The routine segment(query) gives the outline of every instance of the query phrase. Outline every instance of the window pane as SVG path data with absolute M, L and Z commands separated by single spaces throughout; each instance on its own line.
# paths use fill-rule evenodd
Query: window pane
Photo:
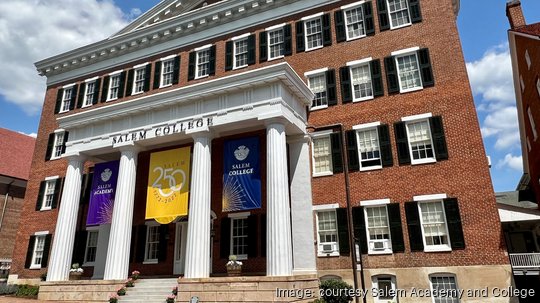
M 147 260 L 156 260 L 158 259 L 159 237 L 159 226 L 148 226 L 147 245 Z
M 233 42 L 235 43 L 235 66 L 236 68 L 240 67 L 247 66 L 248 52 L 248 43 L 247 39 L 243 39 L 241 40 Z
M 319 250 L 322 251 L 322 250 L 329 251 L 324 249 L 323 245 L 332 245 L 331 249 L 335 251 L 334 244 L 337 244 L 338 239 L 337 234 L 337 225 L 336 214 L 333 210 L 331 211 L 321 211 L 317 212 L 318 229 L 319 241 Z
M 427 120 L 417 122 L 409 123 L 408 122 L 407 126 L 409 137 L 409 143 L 411 147 L 412 155 L 413 159 L 416 160 L 430 158 L 434 158 L 434 153 L 432 144 L 431 139 L 431 133 L 429 124 Z
M 317 47 L 322 46 L 322 23 L 320 18 L 316 18 L 318 19 L 314 19 L 305 21 L 306 36 L 307 44 L 307 49 L 311 49 Z
M 315 173 L 332 172 L 331 167 L 331 148 L 330 137 L 320 137 L 322 138 L 317 138 L 313 140 L 313 149 L 314 165 L 314 169 Z
M 345 17 L 347 28 L 347 37 L 350 39 L 362 36 L 366 35 L 365 34 L 363 15 L 361 6 L 345 11 Z
M 145 68 L 140 68 L 135 71 L 135 77 L 134 81 L 135 81 L 133 94 L 134 93 L 136 93 L 144 91 L 145 73 Z
M 308 82 L 310 88 L 315 95 L 315 97 L 313 101 L 313 107 L 324 106 L 328 104 L 327 102 L 326 91 L 326 78 L 325 74 L 322 74 L 318 75 L 309 77 Z
M 69 111 L 70 107 L 73 89 L 71 86 L 70 88 L 68 88 L 64 89 L 62 101 L 62 107 L 61 111 Z
M 410 23 L 409 13 L 408 8 L 408 4 L 407 0 L 388 0 L 390 17 L 391 19 L 391 23 L 392 27 L 396 27 L 408 24 Z
M 114 75 L 116 76 L 111 76 L 110 81 L 109 96 L 108 98 L 109 100 L 118 98 L 119 87 L 120 81 L 120 75 Z
M 207 76 L 209 72 L 209 67 L 210 51 L 208 48 L 207 50 L 203 50 L 198 52 L 197 55 L 197 77 L 200 77 Z
M 63 147 L 64 141 L 64 133 L 62 132 L 56 134 L 54 150 L 54 157 L 57 158 L 61 156 L 62 154 Z
M 354 95 L 354 99 L 359 99 L 371 97 L 373 96 L 371 76 L 369 64 L 364 64 L 364 65 L 352 67 L 351 69 L 353 90 Z
M 90 83 L 86 83 L 86 88 L 85 101 L 84 105 L 87 106 L 93 105 L 92 104 L 94 98 L 95 88 L 95 82 L 88 82 Z
M 390 295 L 390 294 L 393 289 L 391 278 L 378 278 L 378 284 L 379 294 L 378 299 L 381 300 L 391 300 L 395 297 Z
M 358 134 L 358 146 L 360 154 L 360 163 L 363 168 L 367 167 L 378 166 L 382 165 L 380 158 L 380 148 L 379 146 L 377 129 L 369 129 L 371 130 L 359 131 Z
M 240 219 L 232 219 L 232 255 L 248 255 L 248 240 L 247 242 L 248 232 L 247 220 L 248 219 L 244 218 Z
M 442 292 L 446 296 L 434 296 L 434 301 L 437 303 L 459 303 L 459 299 L 457 293 L 457 286 L 456 282 L 455 277 L 449 276 L 439 276 L 435 277 L 431 277 L 432 286 L 434 291 L 435 291 L 435 295 Z
M 173 79 L 174 61 L 172 60 L 167 60 L 169 61 L 164 61 L 162 67 L 162 79 L 161 86 L 166 86 L 172 84 Z
M 369 235 L 369 240 L 380 240 L 389 239 L 389 230 L 387 220 L 386 205 L 381 207 L 370 207 L 366 208 L 368 233 Z
M 284 51 L 284 33 L 283 29 L 277 29 L 279 30 L 272 31 L 268 33 L 269 47 L 269 57 L 270 59 L 278 57 L 283 55 Z
M 41 265 L 42 261 L 43 254 L 45 242 L 45 236 L 39 236 L 35 238 L 34 255 L 32 264 L 37 266 Z
M 422 87 L 419 68 L 416 54 L 404 55 L 406 56 L 397 57 L 399 73 L 400 82 L 402 90 L 413 89 L 413 88 Z
M 429 202 L 427 203 L 420 203 L 421 215 L 422 219 L 422 223 L 426 245 L 449 245 L 448 234 L 446 228 L 443 207 L 441 202 Z

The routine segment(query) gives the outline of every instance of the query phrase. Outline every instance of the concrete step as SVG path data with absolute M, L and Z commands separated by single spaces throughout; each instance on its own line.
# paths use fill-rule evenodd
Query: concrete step
M 165 278 L 163 279 L 140 279 L 135 282 L 135 286 L 133 287 L 126 288 L 126 296 L 119 296 L 119 303 L 164 303 L 167 297 L 172 294 L 173 287 L 177 286 L 177 278 Z

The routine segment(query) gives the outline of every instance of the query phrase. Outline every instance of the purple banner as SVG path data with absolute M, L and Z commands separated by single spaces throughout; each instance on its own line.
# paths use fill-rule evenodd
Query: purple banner
M 119 164 L 119 160 L 109 162 L 96 164 L 94 168 L 94 172 L 91 189 L 90 197 L 90 201 L 87 220 L 87 226 L 91 226 L 111 223 L 115 197 L 118 176 Z

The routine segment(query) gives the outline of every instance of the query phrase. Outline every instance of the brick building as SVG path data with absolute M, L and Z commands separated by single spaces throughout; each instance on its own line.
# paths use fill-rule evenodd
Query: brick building
M 16 236 L 21 212 L 25 195 L 26 188 L 30 173 L 30 168 L 36 140 L 32 137 L 5 129 L 0 128 L 0 236 L 0 272 L 0 278 L 6 278 L 10 270 L 13 256 Z
M 62 285 L 68 278 L 71 263 L 82 263 L 87 277 L 109 281 L 125 279 L 131 270 L 138 269 L 147 277 L 184 275 L 182 287 L 189 288 L 189 281 L 206 282 L 226 274 L 225 264 L 232 253 L 243 260 L 243 273 L 253 279 L 284 278 L 288 280 L 337 277 L 370 288 L 474 289 L 509 286 L 511 277 L 486 159 L 456 25 L 459 0 L 299 1 L 180 1 L 164 0 L 111 38 L 36 63 L 39 73 L 47 77 L 48 84 L 22 223 L 18 235 L 13 279 L 32 279 L 47 271 L 47 286 Z M 148 184 L 153 154 L 181 147 L 192 148 L 188 217 L 182 216 L 168 225 L 145 219 L 148 192 L 168 182 Z M 249 138 L 258 142 L 261 207 L 239 211 L 224 211 L 224 176 L 229 142 Z M 120 159 L 112 223 L 86 227 L 94 165 Z M 409 296 L 400 297 L 399 302 L 431 302 L 433 298 Z M 236 301 L 205 292 L 203 301 Z M 394 296 L 368 297 L 369 302 L 398 301 Z M 237 161 L 248 156 L 243 145 L 234 152 Z M 177 188 L 178 176 L 168 176 L 170 189 Z M 509 298 L 497 297 L 489 302 L 510 302 Z
M 520 0 L 516 0 L 507 2 L 507 15 L 510 23 L 509 38 L 509 42 L 512 59 L 512 63 L 520 132 L 523 159 L 524 175 L 518 187 L 519 190 L 529 190 L 533 197 L 531 201 L 540 202 L 540 152 L 538 152 L 540 145 L 539 137 L 540 129 L 537 124 L 540 119 L 540 63 L 540 23 L 531 24 L 527 24 L 522 11 Z

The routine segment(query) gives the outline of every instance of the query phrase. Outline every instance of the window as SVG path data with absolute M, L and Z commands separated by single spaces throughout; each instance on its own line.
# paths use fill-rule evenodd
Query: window
M 434 293 L 433 302 L 438 303 L 460 303 L 458 288 L 455 276 L 451 275 L 430 275 L 431 288 Z
M 64 132 L 57 132 L 59 133 L 55 133 L 55 139 L 54 143 L 53 152 L 51 159 L 55 159 L 61 157 L 61 156 L 63 152 L 65 142 L 64 141 Z
M 532 112 L 530 107 L 528 107 L 527 111 L 530 125 L 532 130 L 533 135 L 533 139 L 535 142 L 538 138 L 538 133 L 536 129 L 536 126 Z
M 73 96 L 73 86 L 66 88 L 64 88 L 62 98 L 62 103 L 60 113 L 66 112 L 70 110 L 72 100 Z
M 406 92 L 415 90 L 423 88 L 422 83 L 417 55 L 416 53 L 411 53 L 400 56 L 396 56 L 400 89 L 400 92 Z
M 532 63 L 528 50 L 526 50 L 525 54 L 525 58 L 527 65 L 529 71 Z
M 45 247 L 45 241 L 46 235 L 40 235 L 35 237 L 34 247 L 33 252 L 31 264 L 30 268 L 32 269 L 41 268 L 41 266 L 43 262 L 43 258 Z
M 134 94 L 144 92 L 145 77 L 146 69 L 147 68 L 143 67 L 135 70 L 135 72 L 133 90 L 132 94 Z
M 117 99 L 119 95 L 120 83 L 120 79 L 121 75 L 119 74 L 115 74 L 117 75 L 111 75 L 110 78 L 110 82 L 108 96 L 107 102 L 108 101 Z
M 243 260 L 247 259 L 248 255 L 248 225 L 246 216 L 241 218 L 231 218 L 231 255 L 236 255 L 238 259 Z
M 313 75 L 308 77 L 308 84 L 310 88 L 315 95 L 311 109 L 324 108 L 328 106 L 326 80 L 326 73 L 319 73 L 321 74 Z
M 368 241 L 368 252 L 371 254 L 392 253 L 392 250 L 390 238 L 390 232 L 388 219 L 386 206 L 378 206 L 374 207 L 364 207 L 365 213 L 366 229 Z
M 95 97 L 95 90 L 96 82 L 94 81 L 92 82 L 87 82 L 86 85 L 84 99 L 83 107 L 87 107 L 92 105 Z
M 57 179 L 53 180 L 50 180 L 46 181 L 45 185 L 45 189 L 42 203 L 41 210 L 48 210 L 52 208 L 53 201 L 55 194 L 55 190 Z
M 424 120 L 420 121 L 416 121 L 407 123 L 407 131 L 408 135 L 410 152 L 412 156 L 412 163 L 432 162 L 436 160 L 435 159 L 432 140 L 431 137 L 430 125 L 428 120 Z
M 426 202 L 419 202 L 418 205 L 420 213 L 420 219 L 423 237 L 424 245 L 426 251 L 434 251 L 449 250 L 451 249 L 444 208 L 442 201 L 428 201 Z
M 520 80 L 521 92 L 523 93 L 525 89 L 525 85 L 524 80 L 522 75 L 520 75 Z
M 373 294 L 376 303 L 392 303 L 397 302 L 396 280 L 395 276 L 386 275 L 377 276 L 373 277 L 373 288 L 377 291 Z
M 243 39 L 234 41 L 234 69 L 240 68 L 244 67 L 248 65 L 248 40 L 249 39 L 245 38 Z
M 538 94 L 540 98 L 540 78 L 538 78 L 537 81 L 536 85 Z
M 160 240 L 159 229 L 159 225 L 148 225 L 147 228 L 146 243 L 145 258 L 144 262 L 149 263 L 157 263 L 158 261 L 159 244 Z
M 163 87 L 167 86 L 172 85 L 173 81 L 174 65 L 174 59 L 170 59 L 170 60 L 163 61 L 162 65 L 161 86 L 159 87 Z
M 86 248 L 85 253 L 85 263 L 94 263 L 96 259 L 97 248 L 98 242 L 98 237 L 99 233 L 96 229 L 95 231 L 88 231 L 87 238 Z
M 269 60 L 279 58 L 283 56 L 284 54 L 284 30 L 282 26 L 281 28 L 269 31 L 268 32 L 268 46 Z
M 209 75 L 210 55 L 210 48 L 198 51 L 197 50 L 196 57 L 197 55 L 196 68 L 196 78 L 200 78 L 205 77 Z
M 411 24 L 411 20 L 409 12 L 409 7 L 408 0 L 388 0 L 388 6 L 390 18 L 390 24 L 392 29 L 401 27 L 406 26 Z
M 321 17 L 316 18 L 307 20 L 304 22 L 305 30 L 305 36 L 306 50 L 310 50 L 318 48 L 323 47 L 322 23 Z
M 339 255 L 338 234 L 338 230 L 337 223 L 336 214 L 335 210 L 330 210 L 326 211 L 318 211 L 316 214 L 317 222 L 318 244 L 318 256 L 332 256 Z
M 362 5 L 346 10 L 344 10 L 346 30 L 346 34 L 347 40 L 350 40 L 362 37 L 366 35 Z
M 373 90 L 371 77 L 371 73 L 369 63 L 364 64 L 355 66 L 350 66 L 351 74 L 353 94 L 353 101 L 360 101 L 374 98 L 373 97 Z
M 324 135 L 313 138 L 313 172 L 314 176 L 328 175 L 333 173 L 332 167 L 331 144 L 330 136 Z
M 360 163 L 360 170 L 365 170 L 382 168 L 381 156 L 378 133 L 377 128 L 373 128 L 371 129 L 361 130 L 357 132 L 357 136 L 358 148 Z

